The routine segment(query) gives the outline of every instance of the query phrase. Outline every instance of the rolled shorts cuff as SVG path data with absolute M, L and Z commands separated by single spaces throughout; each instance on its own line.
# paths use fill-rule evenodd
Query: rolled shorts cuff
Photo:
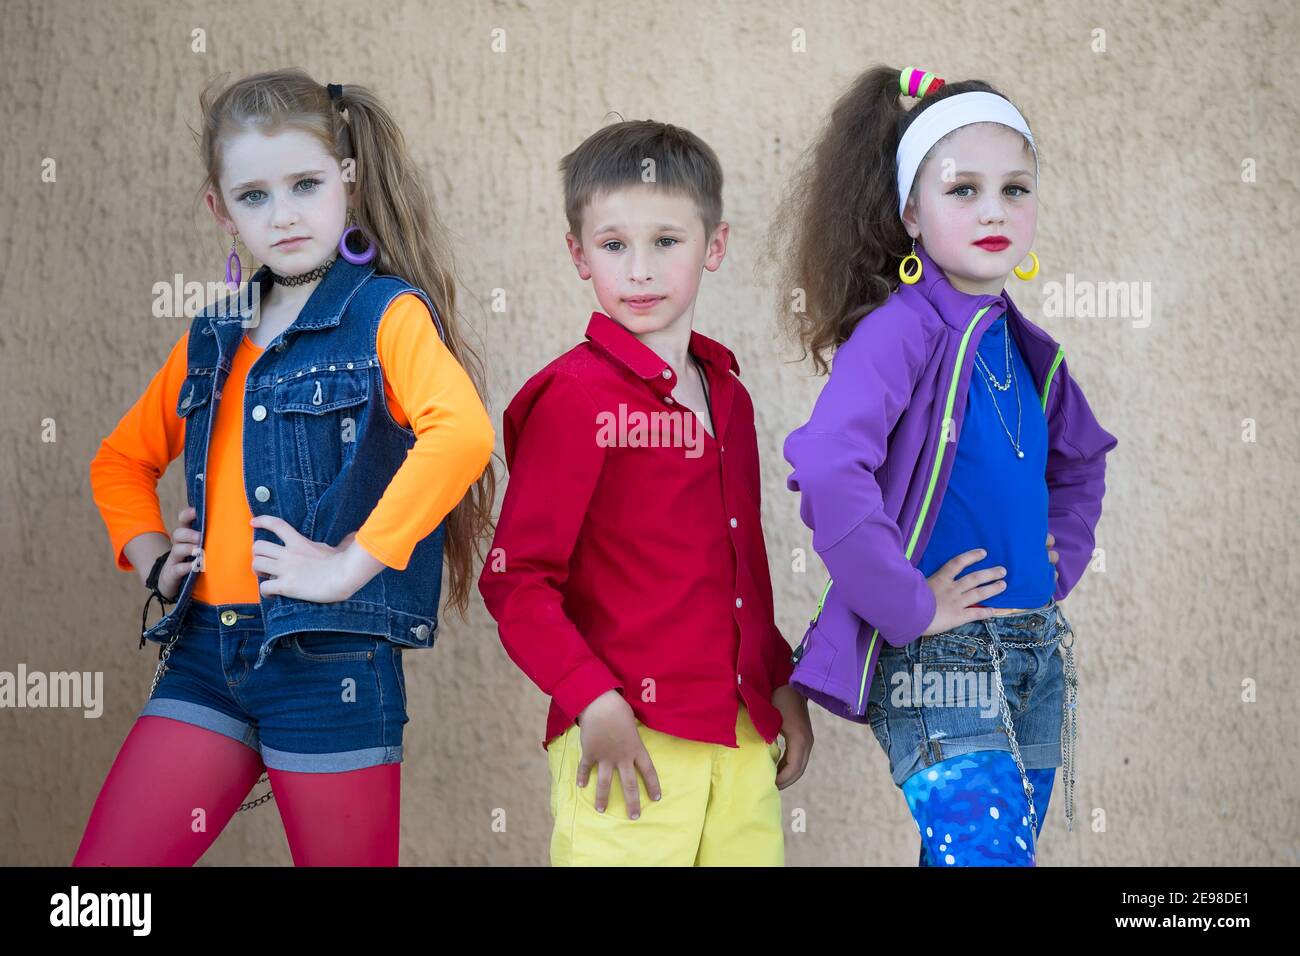
M 325 773 L 345 772 L 381 765 L 401 762 L 403 758 L 403 746 L 396 745 L 374 747 L 342 752 L 314 754 L 294 753 L 262 747 L 261 753 L 265 766 L 269 769 L 292 772 Z
M 1004 734 L 993 734 L 962 738 L 949 743 L 941 737 L 914 748 L 905 761 L 901 761 L 890 773 L 894 783 L 899 789 L 914 774 L 947 759 L 975 752 L 994 750 L 1013 753 Z M 1043 743 L 1020 745 L 1021 758 L 1026 769 L 1053 769 L 1062 765 L 1060 744 Z M 928 743 L 934 743 L 937 756 L 933 756 Z
M 248 723 L 209 707 L 181 699 L 153 697 L 148 702 L 138 716 L 157 716 L 173 719 L 217 733 L 240 742 L 259 754 L 266 768 L 294 772 L 321 773 L 345 772 L 385 764 L 403 762 L 403 745 L 373 747 L 343 752 L 314 754 L 282 751 L 261 745 L 256 728 Z
M 161 716 L 184 722 L 221 734 L 246 745 L 255 751 L 261 752 L 257 729 L 249 723 L 212 708 L 186 700 L 154 696 L 146 704 L 138 716 Z

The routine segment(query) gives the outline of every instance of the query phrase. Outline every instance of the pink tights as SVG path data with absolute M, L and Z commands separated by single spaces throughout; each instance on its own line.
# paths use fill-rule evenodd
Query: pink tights
M 266 770 L 259 754 L 239 741 L 193 725 L 161 716 L 140 716 L 122 746 L 95 803 L 73 865 L 148 866 L 190 866 L 196 862 L 220 834 L 264 771 L 268 774 L 295 866 L 396 866 L 398 861 L 400 805 L 400 762 L 345 772 L 313 773 Z

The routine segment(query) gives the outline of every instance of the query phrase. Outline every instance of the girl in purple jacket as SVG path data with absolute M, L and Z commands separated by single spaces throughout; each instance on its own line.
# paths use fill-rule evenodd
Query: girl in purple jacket
M 1055 340 L 1023 316 L 1003 287 L 1012 271 L 1026 281 L 1036 276 L 1037 153 L 1030 128 L 1014 105 L 985 82 L 948 83 L 921 70 L 878 67 L 866 71 L 840 99 L 778 215 L 772 239 L 789 243 L 782 288 L 801 292 L 787 318 L 820 374 L 833 367 L 808 422 L 788 436 L 784 449 L 814 545 L 833 578 L 795 655 L 794 687 L 840 716 L 870 724 L 918 826 L 921 865 L 1032 865 L 1057 765 L 1067 787 L 1067 824 L 1072 830 L 1076 680 L 1072 628 L 1059 606 L 1092 561 L 1104 487 L 1105 456 L 1117 443 L 1096 421 Z

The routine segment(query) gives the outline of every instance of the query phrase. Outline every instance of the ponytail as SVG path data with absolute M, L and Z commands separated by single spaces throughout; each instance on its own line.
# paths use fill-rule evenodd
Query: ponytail
M 836 102 L 818 140 L 809 148 L 779 206 L 768 237 L 767 260 L 779 262 L 778 312 L 781 324 L 803 349 L 801 359 L 811 355 L 818 375 L 829 371 L 829 355 L 851 335 L 858 322 L 885 302 L 898 285 L 898 266 L 913 244 L 899 216 L 896 153 L 903 132 L 923 109 L 945 97 L 971 91 L 999 92 L 979 80 L 930 85 L 927 95 L 910 110 L 903 105 L 899 69 L 879 65 L 863 72 Z
M 352 144 L 356 170 L 355 213 L 357 222 L 378 244 L 377 271 L 397 275 L 429 294 L 445 329 L 445 343 L 475 385 L 481 401 L 485 401 L 485 377 L 481 359 L 464 338 L 457 316 L 453 252 L 448 232 L 438 216 L 427 186 L 394 119 L 369 90 L 359 86 L 344 85 L 339 103 L 346 116 L 333 112 Z M 491 515 L 495 494 L 495 471 L 490 465 L 446 518 L 445 552 L 449 575 L 448 603 L 465 616 L 474 577 L 474 563 L 481 559 L 480 545 L 490 536 L 493 526 Z

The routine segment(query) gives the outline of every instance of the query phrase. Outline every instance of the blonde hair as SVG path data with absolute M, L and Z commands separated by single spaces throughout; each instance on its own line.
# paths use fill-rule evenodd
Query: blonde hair
M 483 401 L 485 388 L 482 360 L 464 338 L 457 313 L 454 260 L 448 233 L 437 214 L 423 178 L 394 119 L 370 90 L 358 85 L 344 85 L 337 107 L 326 88 L 296 68 L 254 74 L 225 86 L 225 73 L 213 79 L 200 94 L 203 128 L 194 132 L 207 176 L 199 191 L 220 193 L 222 137 L 246 129 L 296 128 L 317 136 L 338 161 L 354 160 L 356 176 L 351 193 L 356 222 L 379 246 L 373 265 L 378 273 L 396 275 L 424 291 L 432 300 L 443 326 L 447 348 L 466 371 Z M 495 470 L 490 464 L 446 519 L 445 560 L 449 576 L 448 602 L 465 617 L 473 578 L 473 563 L 481 558 L 480 546 L 493 530 L 491 513 L 495 495 Z

